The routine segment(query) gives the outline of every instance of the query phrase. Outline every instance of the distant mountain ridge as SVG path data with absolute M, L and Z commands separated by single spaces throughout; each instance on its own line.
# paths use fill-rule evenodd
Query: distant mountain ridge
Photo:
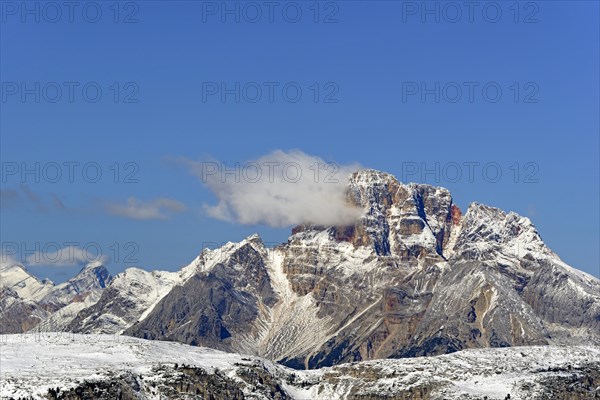
M 112 277 L 106 268 L 98 263 L 91 263 L 82 268 L 78 274 L 66 282 L 56 285 L 46 279 L 42 281 L 31 274 L 20 264 L 6 263 L 0 266 L 0 333 L 22 333 L 39 326 L 54 330 L 62 330 L 68 320 L 74 317 L 76 313 L 98 301 L 104 288 L 111 282 Z

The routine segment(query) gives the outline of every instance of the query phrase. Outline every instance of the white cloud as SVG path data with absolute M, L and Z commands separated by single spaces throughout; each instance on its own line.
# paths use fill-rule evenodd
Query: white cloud
M 84 248 L 74 245 L 65 246 L 55 242 L 47 243 L 43 246 L 34 243 L 35 251 L 29 250 L 22 246 L 20 246 L 16 243 L 10 242 L 11 246 L 7 246 L 0 255 L 0 268 L 3 269 L 18 265 L 26 268 L 43 266 L 54 267 L 79 267 L 90 264 L 99 265 L 105 265 L 110 262 L 110 258 L 107 254 L 103 254 L 101 246 L 96 243 L 87 243 Z
M 101 253 L 100 245 L 96 246 L 90 245 L 86 249 L 76 246 L 67 246 L 60 248 L 54 246 L 29 254 L 26 258 L 24 264 L 28 266 L 42 266 L 65 267 L 73 267 L 91 263 L 95 263 L 106 264 L 109 260 L 108 256 Z
M 339 165 L 332 163 L 326 163 L 323 159 L 297 151 L 286 152 L 278 150 L 253 161 L 231 165 L 212 161 L 204 162 L 184 160 L 191 170 L 218 198 L 218 204 L 203 206 L 208 215 L 218 219 L 245 224 L 265 224 L 276 227 L 305 224 L 330 226 L 353 224 L 363 211 L 350 205 L 346 200 L 347 185 L 350 174 L 361 168 L 357 165 Z
M 147 220 L 158 219 L 163 220 L 168 218 L 170 214 L 182 212 L 186 209 L 185 205 L 176 200 L 167 198 L 160 198 L 145 202 L 132 197 L 130 197 L 125 205 L 114 203 L 108 203 L 104 205 L 107 212 L 113 215 L 134 219 L 143 220 Z

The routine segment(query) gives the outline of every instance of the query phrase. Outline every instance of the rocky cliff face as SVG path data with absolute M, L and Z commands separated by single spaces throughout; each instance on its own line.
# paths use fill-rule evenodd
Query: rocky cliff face
M 452 224 L 452 212 L 456 212 L 450 194 L 446 189 L 416 184 L 404 185 L 400 183 L 391 175 L 376 171 L 363 171 L 353 175 L 349 182 L 348 197 L 350 202 L 364 209 L 364 215 L 355 226 L 335 228 L 338 238 L 347 238 L 355 245 L 373 247 L 378 256 L 395 256 L 404 262 L 413 263 L 419 259 L 427 259 L 431 262 L 442 260 L 445 246 L 448 240 Z M 346 236 L 344 232 L 352 232 Z
M 469 348 L 597 342 L 600 338 L 600 284 L 597 279 L 570 268 L 545 246 L 535 228 L 527 218 L 475 203 L 462 215 L 447 190 L 426 185 L 402 184 L 389 174 L 369 170 L 356 173 L 349 180 L 348 201 L 364 210 L 363 216 L 354 226 L 336 227 L 302 226 L 295 228 L 288 242 L 268 250 L 256 236 L 214 251 L 200 263 L 195 276 L 169 293 L 146 318 L 124 332 L 135 336 L 175 341 L 264 356 L 296 368 L 315 368 L 349 361 L 442 354 Z M 217 252 L 220 262 L 214 262 Z

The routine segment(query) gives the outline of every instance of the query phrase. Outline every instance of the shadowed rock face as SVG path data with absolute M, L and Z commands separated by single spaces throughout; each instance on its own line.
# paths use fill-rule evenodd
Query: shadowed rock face
M 147 318 L 128 329 L 125 333 L 150 339 L 171 340 L 193 345 L 212 347 L 232 351 L 236 349 L 236 334 L 241 333 L 250 333 L 255 331 L 254 323 L 264 308 L 272 307 L 277 302 L 277 297 L 271 286 L 263 254 L 256 250 L 253 243 L 246 243 L 238 248 L 225 259 L 220 260 L 208 271 L 197 273 L 181 285 L 176 287 L 156 305 L 155 309 Z
M 364 212 L 354 225 L 341 227 L 297 226 L 288 241 L 274 248 L 266 248 L 258 236 L 252 236 L 239 243 L 230 243 L 217 250 L 205 250 L 189 267 L 191 272 L 165 289 L 158 283 L 148 283 L 150 289 L 130 294 L 131 290 L 118 279 L 108 286 L 99 302 L 79 312 L 68 329 L 80 332 L 115 332 L 106 326 L 112 319 L 128 326 L 124 334 L 151 339 L 167 340 L 266 357 L 296 368 L 316 368 L 350 361 L 443 354 L 471 348 L 529 345 L 600 343 L 600 281 L 569 267 L 545 245 L 529 219 L 473 202 L 463 214 L 453 202 L 448 190 L 425 185 L 402 184 L 389 174 L 368 170 L 355 173 L 349 179 L 347 196 L 348 202 L 362 208 Z M 153 291 L 162 293 L 143 305 L 140 298 Z

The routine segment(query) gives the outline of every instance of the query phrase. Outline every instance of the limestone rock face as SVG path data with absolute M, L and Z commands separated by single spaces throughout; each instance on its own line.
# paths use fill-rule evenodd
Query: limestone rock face
M 348 196 L 350 201 L 365 210 L 364 215 L 352 228 L 336 228 L 336 232 L 340 230 L 354 233 L 347 236 L 354 245 L 372 245 L 379 256 L 395 255 L 402 261 L 413 263 L 420 258 L 427 258 L 432 262 L 442 259 L 444 247 L 449 237 L 453 206 L 450 194 L 446 189 L 425 185 L 413 184 L 405 185 L 400 183 L 391 175 L 377 171 L 367 170 L 353 174 L 349 182 Z

